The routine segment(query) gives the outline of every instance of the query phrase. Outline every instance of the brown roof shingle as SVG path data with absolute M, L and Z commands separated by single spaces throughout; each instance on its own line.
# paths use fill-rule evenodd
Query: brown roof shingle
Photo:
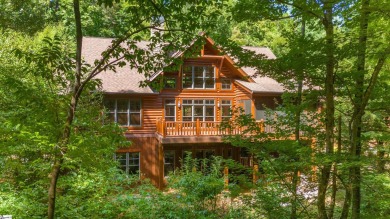
M 96 78 L 102 80 L 102 88 L 103 92 L 108 93 L 150 94 L 155 93 L 150 87 L 140 87 L 140 82 L 146 80 L 143 74 L 138 73 L 137 69 L 132 69 L 127 65 L 123 67 L 116 67 L 116 72 L 108 70 L 97 75 Z M 109 47 L 114 39 L 111 38 L 83 37 L 83 57 L 86 62 L 92 65 L 96 59 L 101 59 L 101 53 Z M 282 93 L 284 90 L 282 85 L 269 77 L 253 77 L 255 83 L 237 80 L 238 83 L 252 91 L 254 93 Z M 269 48 L 261 47 L 242 47 L 247 50 L 253 51 L 257 54 L 263 54 L 270 59 L 275 59 L 276 57 Z M 242 67 L 241 69 L 251 76 L 255 75 L 256 71 L 254 68 Z M 150 42 L 146 41 L 142 41 L 136 44 L 139 48 L 146 49 Z
M 97 75 L 96 78 L 102 80 L 102 88 L 103 92 L 108 93 L 128 93 L 147 94 L 154 93 L 150 87 L 140 87 L 140 82 L 145 80 L 145 77 L 141 74 L 138 73 L 137 69 L 132 69 L 127 65 L 123 67 L 116 67 L 116 73 L 110 70 L 107 70 Z M 93 64 L 95 60 L 101 58 L 101 53 L 107 49 L 111 44 L 114 39 L 110 38 L 84 37 L 83 40 L 83 57 L 88 64 Z M 141 48 L 148 48 L 146 47 L 150 43 L 146 41 L 142 41 L 136 44 Z

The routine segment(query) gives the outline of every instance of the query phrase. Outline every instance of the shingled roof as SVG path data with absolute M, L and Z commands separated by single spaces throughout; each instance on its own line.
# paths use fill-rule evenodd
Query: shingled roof
M 123 67 L 117 67 L 115 72 L 108 70 L 97 75 L 96 78 L 102 80 L 102 89 L 104 93 L 116 93 L 139 94 L 151 94 L 156 93 L 149 87 L 140 87 L 140 82 L 145 80 L 144 75 L 138 73 L 137 69 L 132 69 L 127 65 Z M 101 53 L 109 47 L 114 39 L 112 38 L 84 37 L 83 40 L 83 57 L 86 62 L 90 64 L 93 64 L 95 60 L 101 58 Z M 274 80 L 268 77 L 253 77 L 254 82 L 248 82 L 241 80 L 237 80 L 238 84 L 245 87 L 254 93 L 281 93 L 284 91 L 283 86 Z M 275 59 L 276 57 L 269 48 L 263 47 L 242 47 L 246 49 L 253 51 L 257 54 L 264 54 L 269 59 Z M 254 76 L 256 72 L 255 68 L 242 67 L 241 69 L 249 76 Z M 150 42 L 146 41 L 142 41 L 136 44 L 140 49 L 146 49 Z
M 140 82 L 145 80 L 145 77 L 141 74 L 138 73 L 137 69 L 132 69 L 127 65 L 123 67 L 116 67 L 116 72 L 108 70 L 97 75 L 96 78 L 102 80 L 102 89 L 104 93 L 127 93 L 146 94 L 150 94 L 155 92 L 149 87 L 140 87 Z M 110 38 L 84 37 L 83 40 L 83 48 L 82 48 L 84 60 L 89 64 L 93 64 L 95 60 L 101 58 L 101 53 L 107 49 L 111 44 L 114 39 Z M 136 44 L 140 48 L 146 48 L 149 43 L 148 41 L 142 41 Z

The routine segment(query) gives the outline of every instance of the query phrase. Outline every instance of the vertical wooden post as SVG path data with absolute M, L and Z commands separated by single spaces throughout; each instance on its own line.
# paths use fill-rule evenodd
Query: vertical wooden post
M 228 167 L 224 167 L 224 188 L 227 189 L 228 188 L 229 180 L 228 176 L 229 170 L 228 172 Z
M 199 136 L 200 134 L 200 121 L 198 118 L 196 121 L 196 136 Z
M 164 118 L 162 121 L 161 127 L 162 131 L 161 129 L 162 133 L 162 135 L 165 139 L 166 135 L 166 123 Z
M 260 121 L 260 129 L 261 133 L 264 133 L 264 128 L 265 126 L 264 121 L 262 118 Z
M 258 169 L 259 171 L 257 163 L 255 166 L 254 164 L 253 171 L 253 184 L 256 184 L 259 178 L 258 173 Z
M 317 139 L 313 138 L 311 144 L 312 153 L 311 155 L 313 162 L 315 158 L 315 152 L 316 154 L 315 150 L 316 140 Z M 317 180 L 317 175 L 316 177 L 317 171 L 317 167 L 318 166 L 314 165 L 312 167 L 312 174 L 311 179 L 313 182 Z

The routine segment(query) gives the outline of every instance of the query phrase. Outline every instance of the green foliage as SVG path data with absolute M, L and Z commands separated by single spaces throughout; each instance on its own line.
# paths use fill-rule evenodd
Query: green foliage
M 363 218 L 372 218 L 376 217 L 379 218 L 383 217 L 384 218 L 390 215 L 390 178 L 388 174 L 381 174 L 375 175 L 371 173 L 371 174 L 364 176 L 364 182 L 362 186 L 362 193 L 366 195 L 364 195 L 362 201 L 362 214 Z

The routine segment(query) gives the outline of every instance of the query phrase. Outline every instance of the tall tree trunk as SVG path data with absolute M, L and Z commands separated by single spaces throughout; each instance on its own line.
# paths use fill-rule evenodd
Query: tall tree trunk
M 55 216 L 55 206 L 56 196 L 57 182 L 60 175 L 60 171 L 66 154 L 68 149 L 68 145 L 71 134 L 71 128 L 74 118 L 77 106 L 78 101 L 82 90 L 81 81 L 81 63 L 82 41 L 81 21 L 80 14 L 79 4 L 79 0 L 73 0 L 75 18 L 76 28 L 76 55 L 75 82 L 73 86 L 72 92 L 72 96 L 69 105 L 67 118 L 64 126 L 63 135 L 59 143 L 58 144 L 58 148 L 55 153 L 55 158 L 51 173 L 51 177 L 50 184 L 48 192 L 48 218 L 53 219 Z
M 337 166 L 340 160 L 341 150 L 341 117 L 339 114 L 338 121 L 338 125 L 337 148 L 337 160 L 334 162 L 333 166 L 332 183 L 332 188 L 331 201 L 328 215 L 329 219 L 333 219 L 334 217 L 334 210 L 336 202 L 337 188 Z
M 352 213 L 351 215 L 353 219 L 360 219 L 360 209 L 361 193 L 360 189 L 361 179 L 361 171 L 359 163 L 361 154 L 361 139 L 362 123 L 362 119 L 364 112 L 365 106 L 363 103 L 365 70 L 367 41 L 369 12 L 368 8 L 370 4 L 370 0 L 363 0 L 362 3 L 360 15 L 359 40 L 358 44 L 357 65 L 357 75 L 355 78 L 355 86 L 354 111 L 352 118 L 352 124 L 350 136 L 351 148 L 351 153 L 353 160 L 358 164 L 351 167 L 351 171 L 352 195 Z
M 384 173 L 385 171 L 386 162 L 385 158 L 386 152 L 383 147 L 384 147 L 384 142 L 379 140 L 377 142 L 377 172 L 380 173 Z
M 333 12 L 333 7 L 334 3 L 331 1 L 324 1 L 324 15 L 323 24 L 325 29 L 326 35 L 326 55 L 327 59 L 326 64 L 325 92 L 325 101 L 326 105 L 325 110 L 325 151 L 326 155 L 333 155 L 333 146 L 334 136 L 333 132 L 334 126 L 334 69 L 335 62 L 334 53 L 334 35 Z M 318 198 L 317 202 L 318 216 L 321 219 L 326 219 L 328 218 L 326 210 L 326 193 L 331 171 L 332 162 L 326 162 L 321 169 L 320 174 L 318 186 Z
M 297 71 L 298 76 L 297 77 L 297 96 L 296 103 L 295 124 L 295 139 L 298 143 L 300 147 L 301 144 L 300 139 L 300 133 L 301 115 L 302 111 L 301 106 L 302 100 L 303 78 L 303 69 L 302 66 L 300 70 L 299 68 Z M 299 171 L 297 167 L 296 166 L 293 173 L 292 182 L 293 199 L 292 203 L 290 219 L 296 219 L 297 217 L 297 192 L 299 180 Z M 305 27 L 306 27 L 304 18 L 302 18 L 301 27 L 301 37 L 303 41 L 305 37 Z

